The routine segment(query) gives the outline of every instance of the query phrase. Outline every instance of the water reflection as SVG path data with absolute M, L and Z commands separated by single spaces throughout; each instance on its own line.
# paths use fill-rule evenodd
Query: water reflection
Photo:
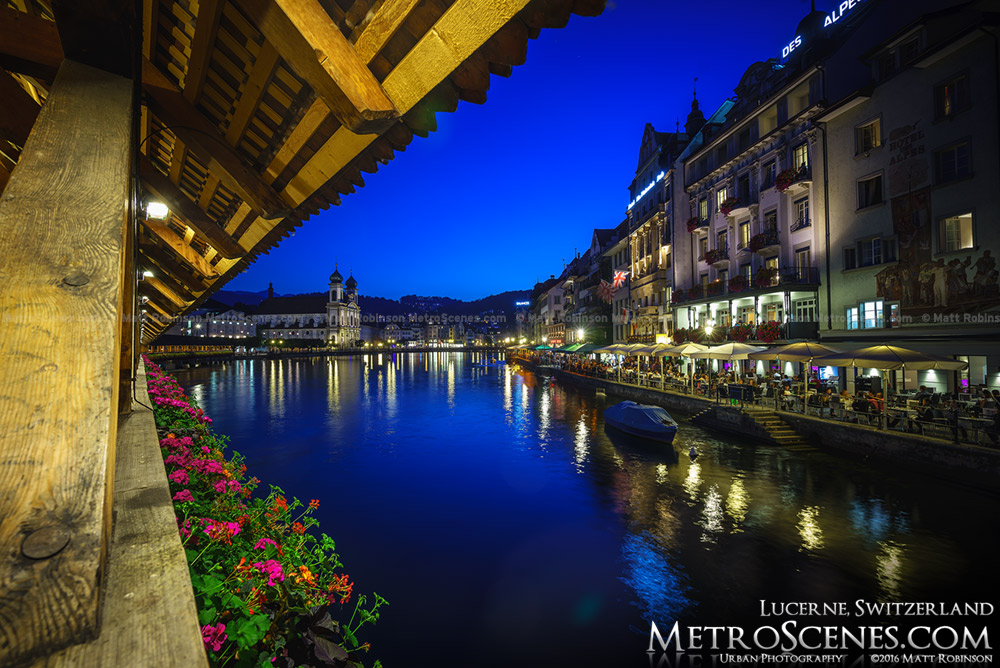
M 192 372 L 181 379 L 251 465 L 297 497 L 324 499 L 319 518 L 351 552 L 352 577 L 395 592 L 390 612 L 378 623 L 390 646 L 384 662 L 407 666 L 407 649 L 425 640 L 411 619 L 451 628 L 455 652 L 477 657 L 485 642 L 498 651 L 495 665 L 532 665 L 505 653 L 504 628 L 483 636 L 484 602 L 507 581 L 521 582 L 540 599 L 566 603 L 556 611 L 545 609 L 545 630 L 573 648 L 558 661 L 533 665 L 589 665 L 600 651 L 626 657 L 648 642 L 648 621 L 690 620 L 715 624 L 757 616 L 755 600 L 971 600 L 997 583 L 990 559 L 998 546 L 996 532 L 975 530 L 992 498 L 942 483 L 918 484 L 845 457 L 757 445 L 703 431 L 684 420 L 673 447 L 636 440 L 604 428 L 603 410 L 617 401 L 504 368 L 473 368 L 470 356 L 436 353 L 332 359 L 247 362 L 224 369 Z M 455 582 L 435 591 L 441 602 L 426 603 L 426 582 Z M 357 503 L 370 496 L 377 486 L 379 503 Z M 700 455 L 693 462 L 686 454 L 693 445 Z M 398 566 L 405 545 L 407 568 Z M 455 608 L 471 612 L 456 619 Z
M 734 521 L 733 532 L 738 532 L 742 530 L 742 525 L 746 518 L 750 500 L 742 479 L 738 477 L 732 480 L 726 502 L 726 510 L 729 515 Z
M 901 597 L 901 587 L 903 576 L 905 552 L 902 546 L 892 543 L 883 543 L 879 542 L 880 549 L 876 559 L 876 577 L 880 590 L 879 601 L 898 601 Z
M 802 542 L 803 549 L 814 551 L 823 548 L 824 544 L 823 533 L 819 525 L 818 520 L 820 509 L 814 506 L 806 506 L 801 509 L 798 514 L 799 521 L 797 526 Z

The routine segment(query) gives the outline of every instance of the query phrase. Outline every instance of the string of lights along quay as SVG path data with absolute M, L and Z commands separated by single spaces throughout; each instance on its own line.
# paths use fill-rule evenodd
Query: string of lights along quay
M 993 563 L 1000 541 L 986 512 L 994 497 L 968 487 L 811 448 L 790 449 L 704 431 L 676 413 L 680 426 L 672 447 L 631 438 L 605 425 L 604 411 L 621 399 L 568 385 L 511 366 L 491 364 L 491 353 L 385 353 L 350 356 L 243 361 L 177 373 L 179 380 L 245 458 L 250 474 L 265 471 L 270 482 L 301 498 L 322 498 L 317 519 L 337 535 L 337 549 L 359 591 L 378 591 L 390 604 L 368 636 L 386 666 L 428 665 L 412 656 L 432 632 L 448 651 L 435 651 L 434 664 L 443 668 L 585 666 L 648 668 L 651 624 L 667 639 L 671 628 L 727 626 L 752 629 L 796 621 L 799 631 L 811 625 L 835 626 L 857 636 L 856 626 L 980 624 L 990 610 L 966 607 L 1000 585 Z M 664 655 L 657 643 L 653 666 L 665 656 L 679 666 L 672 646 Z M 850 616 L 840 616 L 822 605 L 843 602 Z M 872 607 L 858 617 L 857 601 Z M 934 602 L 910 610 L 908 602 Z

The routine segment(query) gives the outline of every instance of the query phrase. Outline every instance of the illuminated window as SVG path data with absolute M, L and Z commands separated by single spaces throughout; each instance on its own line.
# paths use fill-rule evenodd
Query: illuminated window
M 851 307 L 846 310 L 846 327 L 848 330 L 859 329 L 859 311 L 857 307 Z
M 749 242 L 751 235 L 750 222 L 748 221 L 739 224 L 739 233 L 738 248 L 741 249 L 746 248 Z
M 937 183 L 943 183 L 968 177 L 970 173 L 969 146 L 964 142 L 935 152 L 935 175 Z
M 699 218 L 705 221 L 708 217 L 708 201 L 706 198 L 702 198 L 699 202 Z
M 868 152 L 882 145 L 881 136 L 881 119 L 874 119 L 874 120 L 856 127 L 856 155 Z
M 972 212 L 945 218 L 939 221 L 939 244 L 940 252 L 949 252 L 974 248 L 972 217 Z
M 937 118 L 945 118 L 950 117 L 966 109 L 970 103 L 969 98 L 968 79 L 966 74 L 958 75 L 934 88 L 934 95 L 935 113 Z
M 716 191 L 716 211 L 720 210 L 723 202 L 727 199 L 727 188 L 721 188 Z
M 807 143 L 803 142 L 795 147 L 793 150 L 793 167 L 797 170 L 803 168 L 808 168 L 809 164 Z
M 861 319 L 861 327 L 867 329 L 884 328 L 883 311 L 883 302 L 879 300 L 861 303 L 859 308 Z

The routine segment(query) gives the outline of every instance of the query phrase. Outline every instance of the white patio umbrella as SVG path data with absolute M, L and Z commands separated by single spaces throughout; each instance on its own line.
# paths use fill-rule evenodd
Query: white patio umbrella
M 693 354 L 707 350 L 708 346 L 692 342 L 687 342 L 673 347 L 664 354 L 673 357 L 692 357 Z M 693 393 L 693 363 L 689 368 L 689 378 Z
M 757 353 L 751 353 L 748 358 L 758 360 L 773 360 L 801 362 L 806 362 L 806 371 L 803 375 L 804 391 L 803 413 L 808 403 L 808 369 L 812 364 L 813 360 L 819 357 L 836 353 L 841 351 L 815 342 L 804 341 L 780 346 Z M 778 402 L 776 394 L 776 407 Z
M 613 354 L 617 356 L 627 353 L 629 347 L 627 344 L 619 343 L 615 343 L 595 350 L 594 352 L 599 352 L 609 354 Z M 621 365 L 619 362 L 618 367 L 618 379 L 620 382 L 621 370 Z
M 831 366 L 866 368 L 872 368 L 882 371 L 901 369 L 915 369 L 922 370 L 938 368 L 943 369 L 962 370 L 968 367 L 967 363 L 962 362 L 938 355 L 933 355 L 895 346 L 881 344 L 864 348 L 814 358 L 814 361 Z M 886 411 L 886 401 L 882 401 L 882 420 L 884 423 Z

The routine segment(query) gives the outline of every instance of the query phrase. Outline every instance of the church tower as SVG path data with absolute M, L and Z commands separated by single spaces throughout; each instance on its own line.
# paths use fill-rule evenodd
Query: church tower
M 342 277 L 335 265 L 335 269 L 329 279 L 329 302 L 340 302 L 343 297 L 343 292 Z

